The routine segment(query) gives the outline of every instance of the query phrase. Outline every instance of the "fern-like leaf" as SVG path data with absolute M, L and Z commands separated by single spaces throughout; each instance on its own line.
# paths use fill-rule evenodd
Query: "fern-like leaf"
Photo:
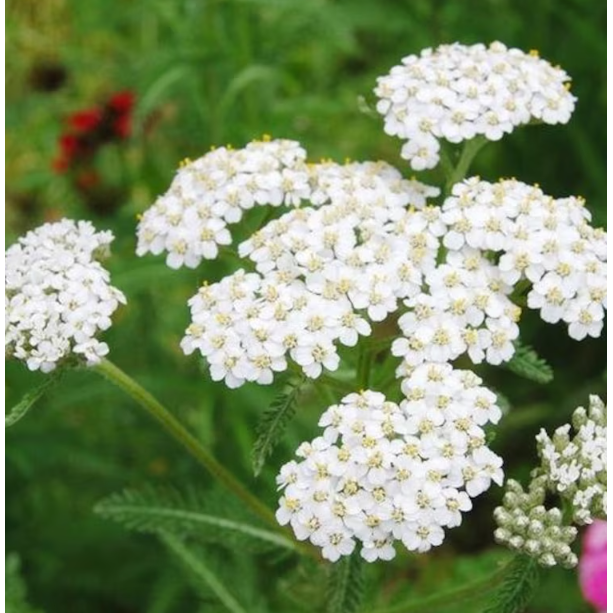
M 11 427 L 21 419 L 22 419 L 29 410 L 45 393 L 52 386 L 57 383 L 63 373 L 62 369 L 57 369 L 52 373 L 47 375 L 41 384 L 23 396 L 21 401 L 14 405 L 11 409 L 5 416 L 5 428 Z
M 208 566 L 202 556 L 198 556 L 188 545 L 175 535 L 160 533 L 159 538 L 166 546 L 181 562 L 197 581 L 202 583 L 204 588 L 213 593 L 225 608 L 232 613 L 247 613 L 246 609 L 243 607 L 213 570 Z
M 107 519 L 114 520 L 130 530 L 149 533 L 169 533 L 181 535 L 193 535 L 206 542 L 220 544 L 227 547 L 238 547 L 253 552 L 278 548 L 295 551 L 297 546 L 294 541 L 282 535 L 257 525 L 257 521 L 246 514 L 235 509 L 231 513 L 226 509 L 215 509 L 207 493 L 193 491 L 186 495 L 169 488 L 156 488 L 150 487 L 139 490 L 128 489 L 114 494 L 99 502 L 94 508 L 94 512 Z
M 356 551 L 352 555 L 344 557 L 333 565 L 330 575 L 328 587 L 328 604 L 327 609 L 328 613 L 353 613 L 359 609 L 363 595 L 363 561 L 360 555 Z
M 301 378 L 291 379 L 287 382 L 283 390 L 273 401 L 270 407 L 264 414 L 256 430 L 257 438 L 254 444 L 252 455 L 253 470 L 255 475 L 259 475 L 267 459 L 280 439 L 286 427 L 296 411 L 298 399 L 303 390 L 305 379 Z
M 540 384 L 546 384 L 552 381 L 554 376 L 552 367 L 546 361 L 540 357 L 532 347 L 517 342 L 516 345 L 516 350 L 511 360 L 506 364 L 506 368 L 518 375 Z
M 496 591 L 491 598 L 491 602 L 482 613 L 522 613 L 535 593 L 539 583 L 540 576 L 538 564 L 533 558 L 525 555 L 517 555 L 506 568 L 504 578 Z

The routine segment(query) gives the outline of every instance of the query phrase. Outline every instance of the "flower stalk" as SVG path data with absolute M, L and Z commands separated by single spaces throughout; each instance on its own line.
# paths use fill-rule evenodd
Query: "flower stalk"
M 224 467 L 201 444 L 157 399 L 121 369 L 107 359 L 103 360 L 93 368 L 105 378 L 128 394 L 135 401 L 154 419 L 180 444 L 189 452 L 192 457 L 210 473 L 212 477 L 241 500 L 259 517 L 278 531 L 279 526 L 272 511 L 250 492 Z

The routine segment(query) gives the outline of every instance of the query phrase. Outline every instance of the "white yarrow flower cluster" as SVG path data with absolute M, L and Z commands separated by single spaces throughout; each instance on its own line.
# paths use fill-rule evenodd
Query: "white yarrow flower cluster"
M 584 525 L 598 518 L 606 518 L 607 475 L 606 460 L 606 407 L 599 397 L 592 394 L 588 411 L 581 406 L 574 412 L 572 420 L 576 435 L 571 439 L 569 435 L 571 428 L 570 424 L 558 428 L 550 438 L 543 429 L 536 438 L 538 453 L 542 464 L 531 472 L 532 477 L 527 493 L 515 480 L 508 480 L 502 506 L 495 510 L 494 517 L 498 525 L 495 535 L 496 540 L 514 550 L 528 554 L 545 566 L 560 564 L 570 568 L 577 564 L 577 558 L 570 547 L 578 531 L 572 524 Z M 573 516 L 557 507 L 547 509 L 544 502 L 554 494 L 566 503 Z
M 7 354 L 25 362 L 30 370 L 49 372 L 61 361 L 71 355 L 75 355 L 93 365 L 108 353 L 108 346 L 96 338 L 97 334 L 111 326 L 111 316 L 120 303 L 125 303 L 125 296 L 110 284 L 110 275 L 97 260 L 107 255 L 114 235 L 110 232 L 97 232 L 89 221 L 74 222 L 66 219 L 59 222 L 46 224 L 28 233 L 7 250 L 5 260 L 5 346 Z
M 548 486 L 562 498 L 568 500 L 573 510 L 573 520 L 580 525 L 592 522 L 594 518 L 606 518 L 607 470 L 607 440 L 606 407 L 598 396 L 591 395 L 588 411 L 581 407 L 577 408 L 573 414 L 572 423 L 575 433 L 571 439 L 571 423 L 558 428 L 550 438 L 543 429 L 536 437 L 542 472 L 547 478 Z
M 567 123 L 573 111 L 576 99 L 569 91 L 569 77 L 561 68 L 553 66 L 533 52 L 527 54 L 518 49 L 509 49 L 499 41 L 486 46 L 482 44 L 467 46 L 456 43 L 423 50 L 420 55 L 407 56 L 385 76 L 379 78 L 375 93 L 379 99 L 376 110 L 385 117 L 385 132 L 406 140 L 401 153 L 415 171 L 432 168 L 439 164 L 441 139 L 453 143 L 470 140 L 481 135 L 490 140 L 498 140 L 519 126 L 538 120 L 548 124 Z
M 327 163 L 310 167 L 313 207 L 298 208 L 269 223 L 239 247 L 239 254 L 253 259 L 259 274 L 240 271 L 211 286 L 205 286 L 189 302 L 192 320 L 182 344 L 186 354 L 197 350 L 207 358 L 213 378 L 235 388 L 248 380 L 264 384 L 272 383 L 274 371 L 286 370 L 288 356 L 311 378 L 318 377 L 324 369 L 336 370 L 340 361 L 334 342 L 353 347 L 360 337 L 372 333 L 367 319 L 380 322 L 397 309 L 397 299 L 418 295 L 423 281 L 423 271 L 434 268 L 440 242 L 438 237 L 444 229 L 439 220 L 440 209 L 424 207 L 427 197 L 438 194 L 438 190 L 415 181 L 404 180 L 398 171 L 386 164 L 368 162 L 342 165 Z
M 149 252 L 157 255 L 167 251 L 166 263 L 172 268 L 188 267 L 193 269 L 204 259 L 217 258 L 219 246 L 229 245 L 232 239 L 227 225 L 240 221 L 245 210 L 261 205 L 296 205 L 309 194 L 308 177 L 304 161 L 307 154 L 297 142 L 288 140 L 270 140 L 266 138 L 261 141 L 254 141 L 238 151 L 225 146 L 215 149 L 195 161 L 186 161 L 178 171 L 169 189 L 142 216 L 137 229 L 137 254 L 141 256 Z
M 382 393 L 370 391 L 347 395 L 339 405 L 330 406 L 318 422 L 324 429 L 322 436 L 300 446 L 297 452 L 300 461 L 291 461 L 282 468 L 277 480 L 283 492 L 276 518 L 283 526 L 289 522 L 298 540 L 308 539 L 322 550 L 322 555 L 333 562 L 351 553 L 359 541 L 362 557 L 370 562 L 380 559 L 389 560 L 395 556 L 394 542 L 399 540 L 408 550 L 422 552 L 442 543 L 445 529 L 461 524 L 462 514 L 472 508 L 471 499 L 488 489 L 492 481 L 502 484 L 502 460 L 485 445 L 484 425 L 489 422 L 496 423 L 500 416 L 495 395 L 480 385 L 481 381 L 473 372 L 454 370 L 449 364 L 421 364 L 402 384 L 407 397 L 400 405 L 386 401 Z
M 504 282 L 498 269 L 480 251 L 470 248 L 464 248 L 457 251 L 449 251 L 443 262 L 424 276 L 425 286 L 420 294 L 404 302 L 411 310 L 400 317 L 398 323 L 403 335 L 392 343 L 392 353 L 404 359 L 398 371 L 400 377 L 405 369 L 427 361 L 451 362 L 466 352 L 474 363 L 486 362 L 497 365 L 509 360 L 515 351 L 513 342 L 520 335 L 517 323 L 522 310 L 509 299 L 512 287 Z
M 561 320 L 567 324 L 570 337 L 579 341 L 587 336 L 598 337 L 602 331 L 607 292 L 606 278 L 607 240 L 605 231 L 590 226 L 591 217 L 582 199 L 573 197 L 556 199 L 546 195 L 536 186 L 530 186 L 513 179 L 492 184 L 475 177 L 454 186 L 452 194 L 443 205 L 442 220 L 449 228 L 442 241 L 448 250 L 474 249 L 499 254 L 497 266 L 502 287 L 511 288 L 521 281 L 527 281 L 532 285 L 527 297 L 527 307 L 539 310 L 542 319 L 548 323 L 556 323 Z

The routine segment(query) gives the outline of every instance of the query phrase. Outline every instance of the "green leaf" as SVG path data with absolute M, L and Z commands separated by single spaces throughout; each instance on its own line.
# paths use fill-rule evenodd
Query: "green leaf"
M 358 552 L 354 552 L 352 555 L 341 558 L 341 560 L 334 564 L 330 574 L 328 588 L 328 605 L 327 609 L 328 613 L 353 613 L 359 609 L 363 595 L 363 560 Z
M 482 613 L 519 613 L 523 612 L 534 595 L 538 586 L 540 577 L 538 563 L 532 558 L 525 555 L 517 555 L 509 564 L 506 569 L 505 577 L 496 592 L 492 595 L 490 604 L 484 609 Z
M 159 538 L 166 546 L 198 580 L 202 582 L 215 595 L 228 611 L 232 613 L 248 613 L 245 609 L 224 585 L 217 575 L 209 568 L 201 556 L 196 555 L 182 540 L 169 534 L 162 533 Z
M 273 401 L 270 407 L 264 414 L 256 430 L 257 436 L 252 453 L 252 459 L 254 474 L 259 475 L 267 459 L 280 439 L 286 427 L 296 411 L 298 398 L 303 390 L 305 378 L 301 377 L 297 379 L 290 379 L 283 390 Z
M 42 383 L 34 389 L 27 393 L 20 402 L 13 406 L 9 412 L 5 416 L 5 428 L 11 427 L 21 419 L 29 410 L 44 394 L 51 387 L 58 382 L 63 372 L 61 369 L 57 369 L 51 373 L 47 375 Z
M 442 588 L 425 597 L 413 597 L 406 601 L 382 608 L 376 609 L 372 613 L 421 613 L 425 611 L 429 613 L 463 613 L 467 611 L 483 613 L 519 613 L 523 609 L 509 607 L 520 605 L 522 601 L 526 604 L 534 592 L 538 578 L 538 567 L 534 561 L 525 555 L 512 556 L 509 561 L 492 573 L 471 582 L 461 584 L 451 589 Z
M 505 365 L 507 369 L 522 377 L 541 384 L 546 384 L 552 381 L 554 376 L 552 367 L 543 359 L 539 357 L 535 350 L 532 347 L 515 342 L 516 352 L 510 361 Z
M 127 489 L 103 499 L 93 508 L 96 514 L 119 523 L 129 530 L 148 533 L 172 533 L 182 535 L 192 534 L 205 541 L 233 547 L 238 546 L 248 551 L 258 551 L 280 548 L 295 551 L 297 547 L 294 541 L 268 529 L 260 527 L 244 511 L 228 508 L 228 504 L 215 500 L 215 496 L 205 492 L 192 491 L 185 495 L 173 489 L 148 487 L 140 490 Z
M 7 613 L 41 613 L 40 609 L 35 608 L 28 603 L 26 586 L 20 572 L 20 560 L 18 554 L 11 553 L 6 556 L 5 565 L 5 604 Z

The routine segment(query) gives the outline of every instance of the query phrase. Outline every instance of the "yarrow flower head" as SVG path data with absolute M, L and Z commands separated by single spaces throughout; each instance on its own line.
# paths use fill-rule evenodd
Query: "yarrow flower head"
M 489 140 L 498 140 L 518 126 L 538 121 L 550 124 L 567 123 L 573 111 L 576 99 L 569 91 L 569 77 L 563 70 L 540 58 L 536 52 L 525 53 L 518 49 L 510 49 L 500 42 L 494 42 L 487 46 L 480 44 L 468 46 L 456 43 L 423 50 L 420 55 L 411 55 L 404 58 L 401 65 L 393 67 L 388 75 L 379 78 L 375 92 L 379 100 L 376 110 L 385 117 L 385 131 L 406 141 L 401 153 L 415 171 L 432 168 L 439 164 L 441 139 L 453 143 L 470 140 L 480 135 Z
M 221 147 L 213 150 L 195 161 L 186 160 L 178 172 L 170 187 L 142 217 L 137 230 L 138 242 L 137 255 L 168 253 L 166 261 L 171 268 L 189 267 L 194 268 L 204 259 L 215 259 L 220 246 L 231 244 L 231 236 L 227 226 L 241 220 L 244 211 L 260 205 L 295 205 L 308 195 L 308 176 L 304 162 L 306 153 L 296 141 L 265 139 L 261 141 L 253 141 L 244 148 L 236 150 L 229 147 Z
M 324 428 L 323 435 L 297 448 L 298 461 L 291 461 L 282 468 L 277 480 L 283 492 L 276 518 L 283 525 L 290 524 L 299 540 L 308 539 L 322 550 L 322 556 L 333 561 L 350 554 L 360 542 L 362 557 L 369 561 L 394 558 L 394 544 L 398 539 L 408 550 L 423 552 L 442 543 L 445 529 L 461 524 L 462 513 L 472 508 L 471 499 L 488 489 L 492 481 L 502 484 L 502 460 L 486 446 L 483 424 L 498 421 L 500 414 L 495 395 L 481 385 L 481 380 L 471 372 L 455 370 L 448 364 L 429 363 L 419 366 L 402 384 L 407 398 L 399 404 L 387 401 L 381 392 L 368 391 L 347 395 L 340 404 L 329 407 L 318 423 Z
M 495 533 L 496 540 L 512 549 L 523 552 L 534 557 L 545 566 L 562 565 L 570 568 L 577 564 L 577 557 L 569 548 L 577 534 L 577 529 L 571 523 L 582 525 L 606 517 L 607 470 L 606 465 L 606 406 L 597 396 L 591 396 L 588 412 L 581 406 L 573 414 L 573 425 L 577 434 L 571 439 L 569 435 L 571 428 L 570 424 L 558 428 L 551 439 L 543 429 L 536 439 L 541 465 L 532 472 L 532 478 L 527 493 L 517 481 L 508 480 L 502 506 L 495 510 L 494 517 L 499 527 Z M 569 516 L 556 507 L 546 509 L 545 504 L 548 495 L 557 495 L 573 513 Z
M 411 311 L 402 315 L 398 322 L 403 335 L 392 344 L 392 353 L 405 359 L 399 370 L 429 360 L 453 360 L 466 352 L 475 364 L 484 361 L 496 365 L 509 361 L 515 353 L 514 341 L 518 340 L 521 309 L 511 299 L 511 294 L 520 281 L 531 286 L 527 294 L 527 307 L 539 310 L 542 319 L 549 323 L 566 322 L 570 336 L 577 340 L 601 335 L 606 307 L 606 233 L 589 225 L 590 215 L 580 198 L 553 199 L 538 188 L 515 180 L 503 180 L 493 184 L 473 177 L 455 185 L 443 205 L 440 220 L 445 229 L 441 240 L 446 252 L 442 261 L 424 274 L 421 292 L 403 302 Z
M 555 199 L 546 195 L 536 186 L 530 186 L 513 179 L 500 181 L 493 184 L 474 177 L 454 186 L 452 194 L 443 205 L 442 221 L 449 227 L 442 242 L 449 250 L 475 249 L 499 254 L 497 268 L 501 285 L 511 288 L 520 281 L 528 281 L 532 286 L 527 298 L 528 307 L 539 310 L 543 320 L 549 323 L 566 322 L 570 336 L 579 341 L 587 336 L 598 337 L 602 331 L 607 292 L 606 287 L 607 233 L 590 225 L 591 216 L 583 199 L 574 197 Z
M 97 363 L 109 351 L 106 343 L 97 340 L 98 333 L 111 327 L 111 315 L 125 299 L 123 293 L 110 285 L 110 275 L 97 260 L 107 256 L 114 236 L 109 231 L 97 232 L 91 223 L 86 221 L 75 222 L 66 219 L 59 222 L 46 224 L 28 233 L 7 250 L 5 260 L 5 347 L 7 354 L 25 362 L 30 370 L 51 371 L 63 360 L 72 355 L 85 360 L 89 364 Z
M 573 510 L 573 521 L 578 524 L 590 523 L 596 518 L 606 518 L 607 468 L 607 441 L 606 408 L 599 396 L 591 395 L 588 411 L 581 407 L 575 410 L 571 422 L 576 434 L 571 438 L 571 425 L 567 424 L 557 429 L 551 439 L 543 429 L 537 437 L 538 450 L 542 461 L 541 471 L 547 477 L 548 487 L 562 498 L 568 500 Z
M 403 179 L 399 172 L 387 164 L 370 162 L 341 165 L 328 162 L 309 167 L 309 194 L 314 206 L 297 208 L 270 222 L 239 246 L 239 254 L 255 262 L 257 274 L 240 270 L 211 286 L 205 285 L 190 301 L 192 320 L 181 346 L 187 354 L 197 350 L 208 360 L 213 378 L 235 388 L 248 380 L 271 384 L 275 371 L 286 370 L 288 357 L 299 365 L 308 377 L 316 378 L 325 370 L 336 370 L 340 362 L 335 343 L 354 347 L 359 337 L 371 334 L 370 321 L 382 321 L 397 308 L 398 299 L 416 295 L 420 290 L 424 271 L 434 267 L 442 226 L 439 221 L 440 210 L 425 206 L 427 198 L 438 194 L 438 190 L 418 182 Z

